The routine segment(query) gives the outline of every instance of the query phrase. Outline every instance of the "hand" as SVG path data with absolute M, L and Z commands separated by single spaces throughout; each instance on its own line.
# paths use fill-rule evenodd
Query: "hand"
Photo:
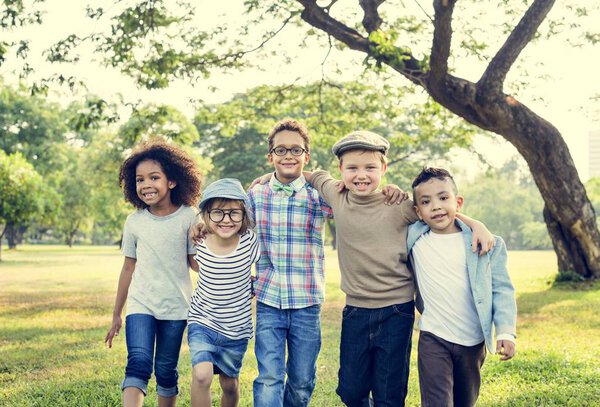
M 254 282 L 257 281 L 257 277 L 252 275 L 250 278 L 251 280 L 251 298 L 254 298 L 256 295 L 254 286 Z
M 254 187 L 255 185 L 259 184 L 263 185 L 269 183 L 270 180 L 273 175 L 272 173 L 268 173 L 253 180 L 248 189 L 250 189 Z
M 195 245 L 197 245 L 201 244 L 206 237 L 208 233 L 207 228 L 206 230 L 206 225 L 200 221 L 195 225 L 191 227 L 189 237 Z
M 396 185 L 392 184 L 388 184 L 383 188 L 382 193 L 386 196 L 385 205 L 393 205 L 394 203 L 398 205 L 400 204 L 408 198 L 408 193 L 404 191 Z
M 506 361 L 514 357 L 515 351 L 515 343 L 511 341 L 507 340 L 498 340 L 496 347 L 496 353 L 503 356 L 499 359 L 502 361 Z
M 473 233 L 472 242 L 472 252 L 477 252 L 478 250 L 480 256 L 492 250 L 495 245 L 495 238 L 486 227 L 482 223 L 478 222 L 478 224 L 472 229 Z
M 112 344 L 114 336 L 118 336 L 122 325 L 122 321 L 121 316 L 113 316 L 113 320 L 111 328 L 108 332 L 105 338 L 105 343 L 109 346 L 107 347 L 112 348 Z
M 337 180 L 337 191 L 338 193 L 342 193 L 345 189 L 346 191 L 346 187 L 343 181 L 339 180 Z

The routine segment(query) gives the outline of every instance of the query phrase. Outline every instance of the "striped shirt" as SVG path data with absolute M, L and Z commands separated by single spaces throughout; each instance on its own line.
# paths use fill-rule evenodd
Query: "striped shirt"
M 316 190 L 308 184 L 303 175 L 288 185 L 292 187 L 291 194 L 281 190 L 275 191 L 282 184 L 273 176 L 268 184 L 255 186 L 249 193 L 251 209 L 256 225 L 255 230 L 258 235 L 261 247 L 261 257 L 256 267 L 257 271 L 256 293 L 257 301 L 279 309 L 299 309 L 322 303 L 325 295 L 324 256 L 322 236 L 323 226 L 326 218 L 332 216 L 332 210 L 319 196 Z
M 200 271 L 196 288 L 192 296 L 188 320 L 188 324 L 196 323 L 214 330 L 231 339 L 250 339 L 252 335 L 251 275 L 251 266 L 258 260 L 259 252 L 257 236 L 249 230 L 240 237 L 237 248 L 232 252 L 226 255 L 217 255 L 211 252 L 204 243 L 199 244 L 194 258 L 198 262 Z

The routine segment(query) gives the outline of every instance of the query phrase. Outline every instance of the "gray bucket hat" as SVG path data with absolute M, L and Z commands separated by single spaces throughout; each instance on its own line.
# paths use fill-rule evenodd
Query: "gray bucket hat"
M 239 180 L 232 178 L 222 178 L 208 185 L 204 190 L 202 194 L 202 198 L 198 205 L 199 209 L 203 211 L 205 206 L 208 201 L 214 198 L 223 198 L 243 201 L 247 210 L 249 206 L 249 199 Z

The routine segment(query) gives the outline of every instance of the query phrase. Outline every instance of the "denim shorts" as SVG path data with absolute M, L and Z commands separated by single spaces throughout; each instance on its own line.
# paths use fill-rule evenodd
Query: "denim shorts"
M 248 339 L 233 340 L 212 329 L 196 323 L 191 323 L 188 327 L 188 340 L 191 356 L 192 366 L 202 362 L 209 362 L 213 364 L 215 374 L 222 373 L 229 377 L 238 377 L 242 364 L 244 355 L 248 346 Z
M 178 394 L 178 361 L 184 331 L 187 324 L 187 320 L 158 320 L 154 316 L 145 314 L 132 314 L 126 316 L 125 327 L 125 332 L 128 354 L 124 380 L 121 385 L 122 390 L 129 387 L 139 388 L 146 395 L 148 382 L 154 369 L 157 385 L 157 394 L 163 397 L 171 397 Z

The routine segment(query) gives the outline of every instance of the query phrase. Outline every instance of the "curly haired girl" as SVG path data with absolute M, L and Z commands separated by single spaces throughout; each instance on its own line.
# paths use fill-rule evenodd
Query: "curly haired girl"
M 125 257 L 119 280 L 113 315 L 112 325 L 105 338 L 105 342 L 112 348 L 113 338 L 118 335 L 122 325 L 122 311 L 127 301 L 125 331 L 128 354 L 124 380 L 121 385 L 124 406 L 142 406 L 153 367 L 157 383 L 158 406 L 174 406 L 178 390 L 178 375 L 177 366 L 192 290 L 189 266 L 197 272 L 197 264 L 193 259 L 195 248 L 188 238 L 188 230 L 195 222 L 196 212 L 193 208 L 200 194 L 201 176 L 195 162 L 185 151 L 162 140 L 156 139 L 141 143 L 121 165 L 119 179 L 126 200 L 138 210 L 128 216 L 124 227 L 121 251 Z

